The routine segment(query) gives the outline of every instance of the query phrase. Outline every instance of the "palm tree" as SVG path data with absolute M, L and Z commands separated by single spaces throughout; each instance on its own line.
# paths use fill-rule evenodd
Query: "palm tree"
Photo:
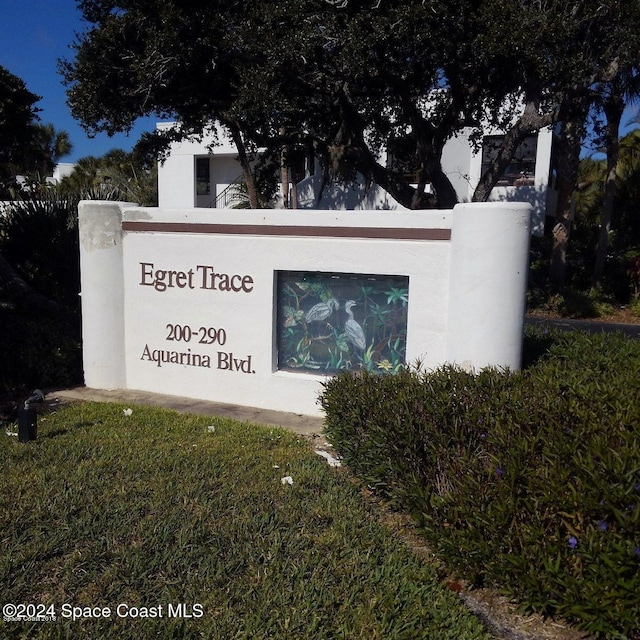
M 625 106 L 640 99 L 640 70 L 632 69 L 619 74 L 603 88 L 602 110 L 606 118 L 606 123 L 603 136 L 603 141 L 607 159 L 607 170 L 602 209 L 600 219 L 599 235 L 592 284 L 597 289 L 601 287 L 603 274 L 609 242 L 609 235 L 613 213 L 616 190 L 616 179 L 618 168 L 618 161 L 620 149 L 619 134 L 620 125 Z
M 634 129 L 619 140 L 619 148 L 620 148 L 617 171 L 617 175 L 621 182 L 628 180 L 632 175 L 636 175 L 640 167 L 640 129 Z M 630 123 L 637 122 L 640 124 L 640 115 L 628 122 Z
M 582 212 L 594 210 L 601 207 L 602 195 L 602 191 L 606 175 L 606 161 L 589 156 L 581 160 L 576 188 L 575 199 L 576 209 Z
M 65 193 L 76 193 L 83 199 L 122 200 L 130 202 L 135 202 L 144 206 L 157 206 L 157 166 L 145 167 L 133 153 L 118 149 L 112 149 L 101 157 L 87 156 L 78 160 L 71 174 L 63 178 L 60 184 L 60 189 Z
M 631 250 L 637 254 L 640 249 L 640 217 L 638 213 L 640 205 L 640 129 L 635 129 L 620 139 L 617 172 L 616 201 L 613 214 L 612 225 L 616 229 L 615 240 L 615 249 L 618 255 L 621 251 L 625 253 Z
M 53 174 L 54 169 L 59 160 L 70 153 L 72 149 L 72 145 L 70 141 L 69 135 L 66 131 L 62 130 L 57 131 L 51 123 L 46 124 L 38 123 L 33 125 L 34 132 L 33 141 L 34 166 L 42 179 Z

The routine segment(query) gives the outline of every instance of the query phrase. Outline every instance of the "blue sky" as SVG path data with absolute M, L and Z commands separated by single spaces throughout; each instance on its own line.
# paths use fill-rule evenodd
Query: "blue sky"
M 36 104 L 42 110 L 39 114 L 42 123 L 52 123 L 54 127 L 68 132 L 74 149 L 62 162 L 72 162 L 87 155 L 100 156 L 114 148 L 130 149 L 144 131 L 153 131 L 156 119 L 147 119 L 136 126 L 129 136 L 119 135 L 109 138 L 105 133 L 90 139 L 78 123 L 73 119 L 66 103 L 65 88 L 57 71 L 57 61 L 61 58 L 71 58 L 73 53 L 70 47 L 77 33 L 85 30 L 75 0 L 0 0 L 0 65 L 24 81 L 28 90 L 43 98 Z
M 139 122 L 128 136 L 123 134 L 109 138 L 105 133 L 90 139 L 81 127 L 72 117 L 66 102 L 65 89 L 57 70 L 57 61 L 61 58 L 71 58 L 73 53 L 70 47 L 75 38 L 75 34 L 85 30 L 75 0 L 0 0 L 0 64 L 24 81 L 30 91 L 42 97 L 39 103 L 41 121 L 68 132 L 74 148 L 70 155 L 62 159 L 63 162 L 72 162 L 87 155 L 100 156 L 114 148 L 130 149 L 144 131 L 153 131 L 156 119 L 144 119 Z M 622 134 L 630 128 L 625 125 L 638 110 L 637 105 L 627 110 L 623 119 Z

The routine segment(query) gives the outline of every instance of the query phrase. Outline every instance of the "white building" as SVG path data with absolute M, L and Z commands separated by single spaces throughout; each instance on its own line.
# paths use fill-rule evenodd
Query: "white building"
M 76 167 L 76 163 L 59 163 L 55 165 L 53 174 L 52 178 L 53 184 L 59 184 L 63 178 L 71 175 Z
M 218 127 L 216 136 L 212 131 L 203 137 L 202 141 L 188 140 L 172 144 L 166 161 L 158 166 L 158 190 L 159 208 L 231 208 L 239 199 L 236 185 L 242 182 L 242 173 L 234 144 L 222 129 Z M 554 215 L 557 196 L 552 158 L 553 132 L 549 129 L 545 129 L 529 137 L 521 144 L 515 157 L 492 192 L 489 200 L 530 202 L 533 206 L 532 232 L 539 236 L 543 232 L 545 215 Z M 308 161 L 303 169 L 304 178 L 296 183 L 298 209 L 355 210 L 400 210 L 405 209 L 378 185 L 365 186 L 364 181 L 348 187 L 334 183 L 323 185 L 323 176 L 316 163 Z M 484 166 L 488 163 L 500 137 L 499 132 L 487 131 L 482 150 L 475 152 L 469 138 L 471 131 L 469 128 L 445 144 L 442 160 L 443 169 L 451 181 L 460 202 L 469 202 L 480 179 Z M 175 123 L 158 123 L 157 128 L 161 130 L 173 127 Z

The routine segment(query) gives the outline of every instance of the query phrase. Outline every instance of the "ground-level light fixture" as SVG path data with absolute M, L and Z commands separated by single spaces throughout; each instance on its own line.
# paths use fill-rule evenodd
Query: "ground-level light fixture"
M 37 389 L 24 401 L 24 406 L 18 408 L 18 437 L 20 442 L 27 442 L 31 440 L 35 440 L 37 436 L 37 411 L 33 405 L 44 402 L 45 395 L 41 390 Z

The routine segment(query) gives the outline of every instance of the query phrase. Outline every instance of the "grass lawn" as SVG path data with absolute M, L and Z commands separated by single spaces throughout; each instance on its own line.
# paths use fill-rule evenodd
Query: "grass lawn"
M 220 419 L 186 415 L 137 406 L 128 417 L 120 405 L 83 402 L 39 418 L 37 440 L 24 444 L 3 431 L 0 435 L 0 604 L 54 605 L 55 622 L 0 622 L 1 638 L 119 638 L 314 639 L 334 638 L 463 640 L 490 637 L 478 620 L 464 608 L 455 594 L 442 587 L 433 571 L 381 526 L 343 470 L 330 468 L 305 439 L 286 431 Z M 280 481 L 290 475 L 293 485 Z

